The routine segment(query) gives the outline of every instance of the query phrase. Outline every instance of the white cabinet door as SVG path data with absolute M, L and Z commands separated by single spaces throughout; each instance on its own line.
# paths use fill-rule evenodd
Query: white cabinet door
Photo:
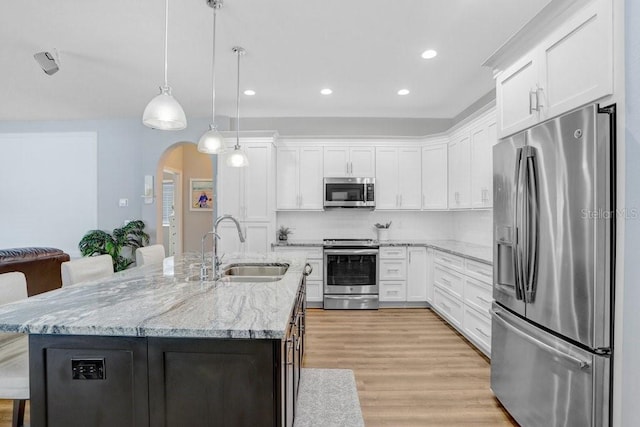
M 447 144 L 438 144 L 422 148 L 422 207 L 424 210 L 439 209 L 447 209 L 448 205 L 447 201 L 448 195 L 448 176 L 447 153 L 448 149 Z
M 542 111 L 545 118 L 551 118 L 602 97 L 613 93 L 613 55 L 612 6 L 610 1 L 597 1 L 579 12 L 558 31 L 550 36 L 549 41 L 544 48 L 540 75 L 543 103 Z
M 398 180 L 398 149 L 391 147 L 378 147 L 376 150 L 376 210 L 393 210 L 398 209 L 399 205 Z
M 448 160 L 449 170 L 449 208 L 453 209 L 470 208 L 470 135 L 466 133 L 457 137 L 453 142 L 449 144 Z
M 217 230 L 220 237 L 217 244 L 218 251 L 217 253 L 220 258 L 223 254 L 227 254 L 227 259 L 229 254 L 241 252 L 244 247 L 242 243 L 240 242 L 236 226 L 231 221 L 225 221 L 220 223 Z
M 271 144 L 250 144 L 243 145 L 249 161 L 249 167 L 242 168 L 244 175 L 244 212 L 241 212 L 243 218 L 247 221 L 269 221 L 272 208 L 269 202 L 272 191 L 274 191 L 272 179 L 270 179 L 271 165 Z
M 346 147 L 324 147 L 324 163 L 323 167 L 324 171 L 324 177 L 343 177 L 348 176 L 349 160 L 349 149 Z
M 270 237 L 275 233 L 271 229 L 271 224 L 262 222 L 260 223 L 248 223 L 243 227 L 246 241 L 244 245 L 245 251 L 251 253 L 260 253 L 265 254 L 271 251 L 270 244 Z M 236 234 L 235 239 L 239 240 Z
M 350 147 L 350 155 L 349 176 L 358 177 L 376 177 L 375 168 L 375 149 L 372 147 Z
M 496 141 L 495 128 L 496 126 L 494 121 L 488 123 L 484 123 L 471 131 L 471 207 L 476 208 L 486 208 L 492 206 L 492 148 Z
M 427 273 L 427 250 L 423 247 L 410 247 L 408 250 L 407 286 L 407 301 L 416 301 L 423 302 L 428 300 L 427 291 L 428 276 Z
M 217 195 L 218 201 L 216 214 L 219 216 L 225 214 L 229 214 L 239 219 L 241 218 L 241 210 L 243 193 L 242 182 L 242 168 L 236 168 L 227 166 L 223 159 L 218 159 L 218 172 Z
M 298 185 L 299 181 L 299 163 L 298 158 L 299 152 L 299 148 L 282 147 L 277 148 L 277 209 L 295 209 L 298 207 L 299 195 Z
M 421 207 L 421 182 L 421 148 L 417 147 L 404 147 L 398 149 L 398 180 L 399 208 L 405 210 L 419 210 Z
M 499 137 L 504 137 L 531 126 L 539 121 L 539 113 L 531 107 L 535 107 L 532 102 L 535 97 L 535 92 L 538 88 L 538 62 L 534 53 L 530 53 L 501 73 L 496 80 L 496 98 L 498 117 Z
M 427 293 L 426 297 L 428 303 L 433 304 L 434 279 L 434 253 L 433 249 L 429 248 L 427 249 L 426 258 L 427 280 L 427 284 L 426 289 Z
M 301 147 L 299 154 L 299 209 L 314 209 L 321 210 L 323 207 L 323 147 Z

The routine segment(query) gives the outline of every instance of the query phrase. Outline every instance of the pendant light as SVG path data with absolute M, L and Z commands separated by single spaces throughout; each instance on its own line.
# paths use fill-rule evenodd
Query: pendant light
M 234 47 L 233 51 L 237 56 L 237 66 L 238 70 L 237 77 L 237 97 L 236 120 L 236 144 L 233 151 L 227 156 L 226 164 L 231 167 L 245 167 L 249 165 L 247 154 L 240 148 L 239 135 L 239 127 L 240 115 L 239 111 L 240 95 L 240 57 L 247 52 L 241 47 Z
M 164 51 L 164 86 L 160 86 L 160 94 L 153 98 L 146 107 L 143 114 L 143 124 L 151 128 L 163 130 L 181 130 L 186 128 L 187 124 L 185 113 L 181 106 L 171 93 L 171 88 L 168 84 L 167 72 L 168 66 L 167 54 L 168 48 L 168 24 L 169 0 L 165 0 L 165 28 Z
M 212 62 L 212 121 L 210 125 L 209 130 L 202 135 L 198 142 L 197 148 L 199 152 L 210 154 L 215 154 L 225 152 L 225 147 L 223 137 L 218 131 L 215 124 L 215 97 L 216 93 L 215 86 L 215 72 L 216 22 L 217 9 L 223 6 L 223 0 L 206 0 L 208 6 L 213 9 L 213 39 Z

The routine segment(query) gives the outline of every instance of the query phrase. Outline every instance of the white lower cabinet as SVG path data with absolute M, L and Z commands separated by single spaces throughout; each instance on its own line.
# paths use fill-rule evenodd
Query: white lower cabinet
M 491 348 L 491 325 L 490 310 L 492 299 L 491 266 L 477 261 L 463 258 L 436 250 L 433 250 L 433 266 L 431 270 L 433 287 L 433 299 L 431 303 L 433 309 L 467 338 L 472 343 L 488 356 L 490 356 Z
M 306 301 L 316 307 L 321 307 L 323 300 L 323 289 L 324 273 L 323 268 L 324 264 L 323 257 L 323 248 L 315 246 L 274 246 L 273 251 L 284 255 L 289 254 L 293 256 L 302 256 L 307 258 L 307 263 L 311 266 L 312 270 L 306 281 Z
M 408 301 L 422 302 L 427 300 L 427 251 L 425 247 L 408 247 L 408 253 L 406 299 Z
M 406 285 L 406 281 L 381 281 L 379 289 L 379 300 L 382 302 L 403 302 L 407 300 L 407 296 L 406 291 L 407 287 Z

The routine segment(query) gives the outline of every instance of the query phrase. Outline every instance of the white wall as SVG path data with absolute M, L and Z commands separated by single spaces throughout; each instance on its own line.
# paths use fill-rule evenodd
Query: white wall
M 40 133 L 0 134 L 0 206 L 0 248 L 35 246 L 55 247 L 63 250 L 73 257 L 79 257 L 78 243 L 87 231 L 97 227 L 97 135 L 93 132 L 79 133 Z
M 393 221 L 389 231 L 389 239 L 417 240 L 422 239 L 450 239 L 452 234 L 451 215 L 447 212 L 398 212 L 364 211 L 348 209 L 319 212 L 277 212 L 277 228 L 283 225 L 292 229 L 294 233 L 288 237 L 291 242 L 302 241 L 319 241 L 326 238 L 366 238 L 377 239 L 377 233 L 374 224 Z

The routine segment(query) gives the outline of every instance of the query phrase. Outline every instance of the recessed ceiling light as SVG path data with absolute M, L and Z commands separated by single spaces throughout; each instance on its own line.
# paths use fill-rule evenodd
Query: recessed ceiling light
M 431 59 L 437 56 L 437 51 L 433 50 L 434 49 L 430 49 L 425 51 L 424 51 L 421 56 L 425 59 Z
M 244 91 L 244 94 L 248 96 L 253 96 L 257 93 L 254 90 L 248 89 Z
M 333 91 L 332 90 L 328 88 L 325 88 L 320 91 L 320 93 L 323 95 L 328 95 L 332 94 Z
M 397 94 L 402 96 L 407 95 L 411 92 L 407 89 L 401 89 L 399 90 L 398 90 Z

